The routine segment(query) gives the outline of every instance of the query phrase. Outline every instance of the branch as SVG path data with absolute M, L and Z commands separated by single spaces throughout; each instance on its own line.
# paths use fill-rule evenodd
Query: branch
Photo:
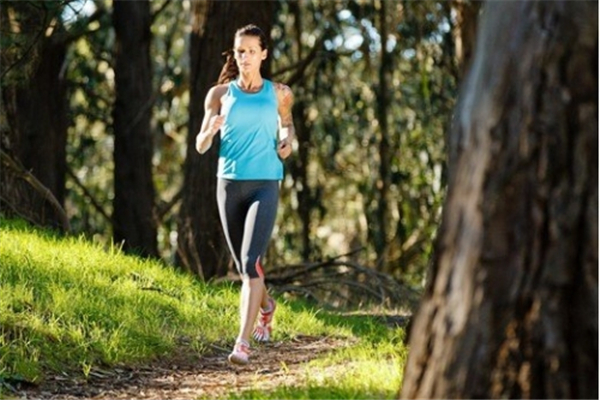
M 341 255 L 331 259 L 317 262 L 283 266 L 271 271 L 265 282 L 273 287 L 278 292 L 296 293 L 323 303 L 335 304 L 344 307 L 355 305 L 359 306 L 372 301 L 394 307 L 404 307 L 412 310 L 416 308 L 420 295 L 417 291 L 396 280 L 390 275 L 378 271 L 370 267 L 347 260 L 339 260 L 346 255 Z M 352 254 L 362 249 L 357 249 L 347 254 Z
M 23 53 L 21 57 L 18 58 L 15 62 L 11 64 L 4 70 L 0 76 L 0 81 L 4 81 L 7 74 L 16 66 L 21 63 L 25 61 L 29 54 L 40 39 L 44 33 L 47 27 L 47 23 L 44 23 L 31 42 L 27 48 Z
M 88 17 L 82 20 L 80 24 L 88 27 L 90 23 L 100 20 L 104 15 L 108 14 L 108 11 L 103 7 L 98 7 L 98 4 L 96 2 L 96 10 Z M 83 29 L 79 30 L 73 29 L 77 32 L 70 32 L 65 38 L 65 44 L 69 44 L 88 34 L 96 31 L 97 30 Z M 102 28 L 98 28 L 98 30 Z
M 0 200 L 2 200 L 5 205 L 9 207 L 10 210 L 13 214 L 35 226 L 39 225 L 39 222 L 28 216 L 19 211 L 11 202 L 10 200 L 2 195 L 2 192 L 0 192 Z
M 79 187 L 83 192 L 85 197 L 89 199 L 93 207 L 110 223 L 112 222 L 110 217 L 105 211 L 100 204 L 94 197 L 91 192 L 87 189 L 75 174 L 68 166 L 67 169 L 67 173 L 73 180 L 77 187 Z
M 312 62 L 316 59 L 319 52 L 323 47 L 325 40 L 325 35 L 323 34 L 318 40 L 313 47 L 308 55 L 304 59 L 297 63 L 291 66 L 289 66 L 273 74 L 273 78 L 291 70 L 296 70 L 295 74 L 285 83 L 289 86 L 293 86 L 297 82 L 304 78 L 305 71 Z
M 173 197 L 170 201 L 164 203 L 160 206 L 157 207 L 156 215 L 157 221 L 161 221 L 168 212 L 183 198 L 183 189 L 180 189 Z
M 60 223 L 65 232 L 70 232 L 71 230 L 68 218 L 63 208 L 51 191 L 32 174 L 23 167 L 18 161 L 14 159 L 7 153 L 4 150 L 0 149 L 0 156 L 3 164 L 9 168 L 19 177 L 28 183 L 35 191 L 41 195 L 44 200 L 48 201 L 57 214 Z
M 153 24 L 155 20 L 161 12 L 163 12 L 166 7 L 170 4 L 172 0 L 165 0 L 163 4 L 151 15 L 151 24 Z

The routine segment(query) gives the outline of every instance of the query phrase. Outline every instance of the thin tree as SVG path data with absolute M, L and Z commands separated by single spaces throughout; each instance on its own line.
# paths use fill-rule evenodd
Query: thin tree
M 115 143 L 114 154 L 115 169 L 114 174 L 115 195 L 113 203 L 113 229 L 115 242 L 122 243 L 125 250 L 146 256 L 158 256 L 156 223 L 153 215 L 154 211 L 155 192 L 152 175 L 153 140 L 150 125 L 152 104 L 154 100 L 152 94 L 152 76 L 150 56 L 151 26 L 150 4 L 148 0 L 140 1 L 129 1 L 115 0 L 113 7 L 113 22 L 116 34 L 115 53 L 115 83 L 116 95 L 113 113 Z
M 375 181 L 375 196 L 377 200 L 374 222 L 376 229 L 371 233 L 375 251 L 379 258 L 378 267 L 389 272 L 391 266 L 387 265 L 388 251 L 388 237 L 390 214 L 389 202 L 391 179 L 392 150 L 391 145 L 389 115 L 391 94 L 389 89 L 392 85 L 392 76 L 393 60 L 391 52 L 387 47 L 387 42 L 389 34 L 388 9 L 386 1 L 381 0 L 376 7 L 378 11 L 379 33 L 381 37 L 380 63 L 378 70 L 378 82 L 375 90 L 377 94 L 376 111 L 379 135 L 378 142 L 378 175 Z
M 521 2 L 489 2 L 484 5 L 473 62 L 462 89 L 451 136 L 455 157 L 451 163 L 449 190 L 429 283 L 411 331 L 410 350 L 404 377 L 401 398 L 598 398 L 598 18 L 598 2 L 525 1 Z

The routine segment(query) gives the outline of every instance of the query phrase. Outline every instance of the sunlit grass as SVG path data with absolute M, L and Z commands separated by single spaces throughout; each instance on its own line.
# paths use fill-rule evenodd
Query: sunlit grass
M 302 379 L 272 388 L 262 382 L 257 382 L 256 387 L 224 395 L 220 399 L 363 399 L 396 399 L 401 386 L 403 366 L 406 360 L 407 350 L 403 343 L 404 330 L 399 328 L 393 329 L 385 327 L 370 317 L 352 318 L 344 317 L 347 325 L 363 333 L 353 346 L 341 348 L 311 362 L 302 368 Z M 338 316 L 325 317 L 332 323 L 339 323 Z M 282 366 L 283 374 L 286 366 Z
M 107 367 L 119 365 L 134 365 L 165 357 L 185 345 L 189 354 L 200 356 L 212 346 L 229 347 L 237 334 L 239 288 L 233 284 L 206 284 L 185 273 L 159 263 L 125 255 L 117 248 L 105 249 L 82 238 L 62 237 L 47 231 L 34 230 L 23 222 L 0 219 L 0 382 L 6 378 L 16 378 L 34 382 L 41 380 L 48 373 L 88 374 L 94 367 Z M 405 355 L 402 330 L 388 328 L 366 316 L 341 315 L 316 309 L 302 302 L 278 298 L 275 341 L 286 341 L 300 335 L 324 336 L 348 339 L 354 345 L 335 350 L 301 367 L 300 381 L 267 388 L 256 387 L 246 391 L 227 394 L 227 398 L 253 398 L 262 399 L 291 398 L 395 398 Z

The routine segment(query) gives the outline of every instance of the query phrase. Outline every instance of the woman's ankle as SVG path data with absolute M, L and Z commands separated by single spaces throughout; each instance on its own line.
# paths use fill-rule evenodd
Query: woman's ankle
M 271 297 L 269 297 L 267 301 L 267 306 L 265 307 L 261 305 L 261 311 L 264 313 L 268 313 L 274 310 L 274 299 Z

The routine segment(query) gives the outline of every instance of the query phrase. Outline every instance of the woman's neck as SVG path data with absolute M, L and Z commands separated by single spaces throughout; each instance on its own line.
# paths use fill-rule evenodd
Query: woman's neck
M 255 92 L 259 91 L 262 87 L 263 83 L 263 79 L 259 72 L 254 74 L 242 74 L 238 77 L 237 82 L 238 86 L 244 91 L 249 92 Z

